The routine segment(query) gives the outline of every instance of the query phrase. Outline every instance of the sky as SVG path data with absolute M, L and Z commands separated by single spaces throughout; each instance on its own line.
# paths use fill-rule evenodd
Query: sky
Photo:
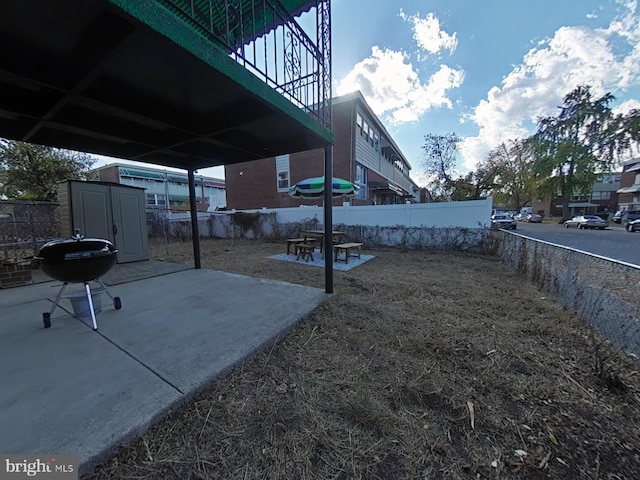
M 540 116 L 555 115 L 563 97 L 578 85 L 590 85 L 596 97 L 609 92 L 616 97 L 613 107 L 617 113 L 640 107 L 640 14 L 636 0 L 547 0 L 525 1 L 501 0 L 332 0 L 332 56 L 333 96 L 360 90 L 412 166 L 411 177 L 420 185 L 426 185 L 422 147 L 425 135 L 455 133 L 463 139 L 459 147 L 458 174 L 471 170 L 502 142 L 531 135 Z M 223 179 L 223 166 L 197 172 Z

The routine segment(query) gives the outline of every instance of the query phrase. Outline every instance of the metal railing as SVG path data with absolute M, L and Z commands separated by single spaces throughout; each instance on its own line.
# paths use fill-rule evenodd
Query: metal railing
M 525 236 L 514 232 L 501 231 L 496 234 L 496 253 L 504 260 L 541 287 L 555 296 L 565 308 L 575 311 L 578 315 L 587 320 L 594 330 L 616 346 L 624 354 L 640 362 L 640 304 L 637 293 L 640 282 L 640 267 L 632 264 Z
M 330 0 L 311 0 L 309 8 L 316 8 L 316 40 L 314 42 L 279 0 L 155 0 L 225 51 L 237 62 L 284 96 L 295 105 L 307 112 L 327 128 L 331 128 L 331 49 Z

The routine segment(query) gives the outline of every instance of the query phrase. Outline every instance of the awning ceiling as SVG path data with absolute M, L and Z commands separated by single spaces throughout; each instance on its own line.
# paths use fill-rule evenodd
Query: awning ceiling
M 568 207 L 572 208 L 591 207 L 596 207 L 600 205 L 588 202 L 576 202 L 574 203 L 569 203 Z
M 395 193 L 402 196 L 408 193 L 407 191 L 396 185 L 390 182 L 369 182 L 368 188 L 372 190 L 386 191 Z
M 635 184 L 631 186 L 622 188 L 617 190 L 617 194 L 624 193 L 635 193 L 640 192 L 640 185 Z
M 120 176 L 129 177 L 143 178 L 162 181 L 165 177 L 161 174 L 142 170 L 138 170 L 132 169 L 120 168 L 119 170 Z
M 172 173 L 163 174 L 155 172 L 151 172 L 146 170 L 127 168 L 120 167 L 119 170 L 120 176 L 124 177 L 148 179 L 158 181 L 165 181 L 165 176 L 167 181 L 176 183 L 185 184 L 188 182 L 188 177 L 186 174 Z M 224 183 L 205 180 L 203 185 L 213 187 L 224 187 Z M 196 185 L 201 185 L 202 181 L 200 177 L 196 175 L 195 180 Z

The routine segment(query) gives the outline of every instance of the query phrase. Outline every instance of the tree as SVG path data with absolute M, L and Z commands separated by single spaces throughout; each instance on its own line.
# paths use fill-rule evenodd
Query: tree
M 450 182 L 451 191 L 450 198 L 452 201 L 475 200 L 481 199 L 489 195 L 493 192 L 495 185 L 495 171 L 489 166 L 480 165 L 476 171 L 471 171 L 455 179 Z
M 559 113 L 555 116 L 544 117 L 539 119 L 536 132 L 527 142 L 534 157 L 533 172 L 538 184 L 540 195 L 553 196 L 562 193 L 562 220 L 569 218 L 569 201 L 575 193 L 589 191 L 598 174 L 611 170 L 621 147 L 620 141 L 621 135 L 609 105 L 615 98 L 609 93 L 594 100 L 589 86 L 579 86 L 564 97 Z
M 425 135 L 425 143 L 422 147 L 423 153 L 423 165 L 426 173 L 430 175 L 432 179 L 429 186 L 432 196 L 437 200 L 450 200 L 454 185 L 453 174 L 457 159 L 457 147 L 461 140 L 455 133 L 445 135 L 429 134 Z
M 509 209 L 518 210 L 533 200 L 535 185 L 532 169 L 532 162 L 527 150 L 525 142 L 519 139 L 504 143 L 490 152 L 487 158 L 480 167 L 493 174 L 494 196 L 499 203 L 504 203 Z
M 640 109 L 632 109 L 626 116 L 619 115 L 616 119 L 620 128 L 612 133 L 620 139 L 619 150 L 626 149 L 633 155 L 633 146 L 635 143 L 636 149 L 640 154 Z
M 57 183 L 68 180 L 82 180 L 87 178 L 89 168 L 93 165 L 94 161 L 89 155 L 50 147 L 13 141 L 0 140 L 0 168 L 3 172 L 3 180 L 2 193 L 8 198 L 48 201 L 57 201 Z

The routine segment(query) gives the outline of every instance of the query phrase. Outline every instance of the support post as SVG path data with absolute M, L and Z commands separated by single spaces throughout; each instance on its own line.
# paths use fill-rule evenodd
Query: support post
M 191 222 L 194 262 L 194 269 L 200 269 L 201 267 L 200 249 L 197 207 L 195 192 L 195 184 L 194 169 L 188 169 L 188 180 L 190 204 Z
M 333 293 L 333 245 L 332 202 L 333 155 L 333 146 L 329 145 L 325 147 L 324 190 L 324 232 L 325 288 L 326 293 Z

